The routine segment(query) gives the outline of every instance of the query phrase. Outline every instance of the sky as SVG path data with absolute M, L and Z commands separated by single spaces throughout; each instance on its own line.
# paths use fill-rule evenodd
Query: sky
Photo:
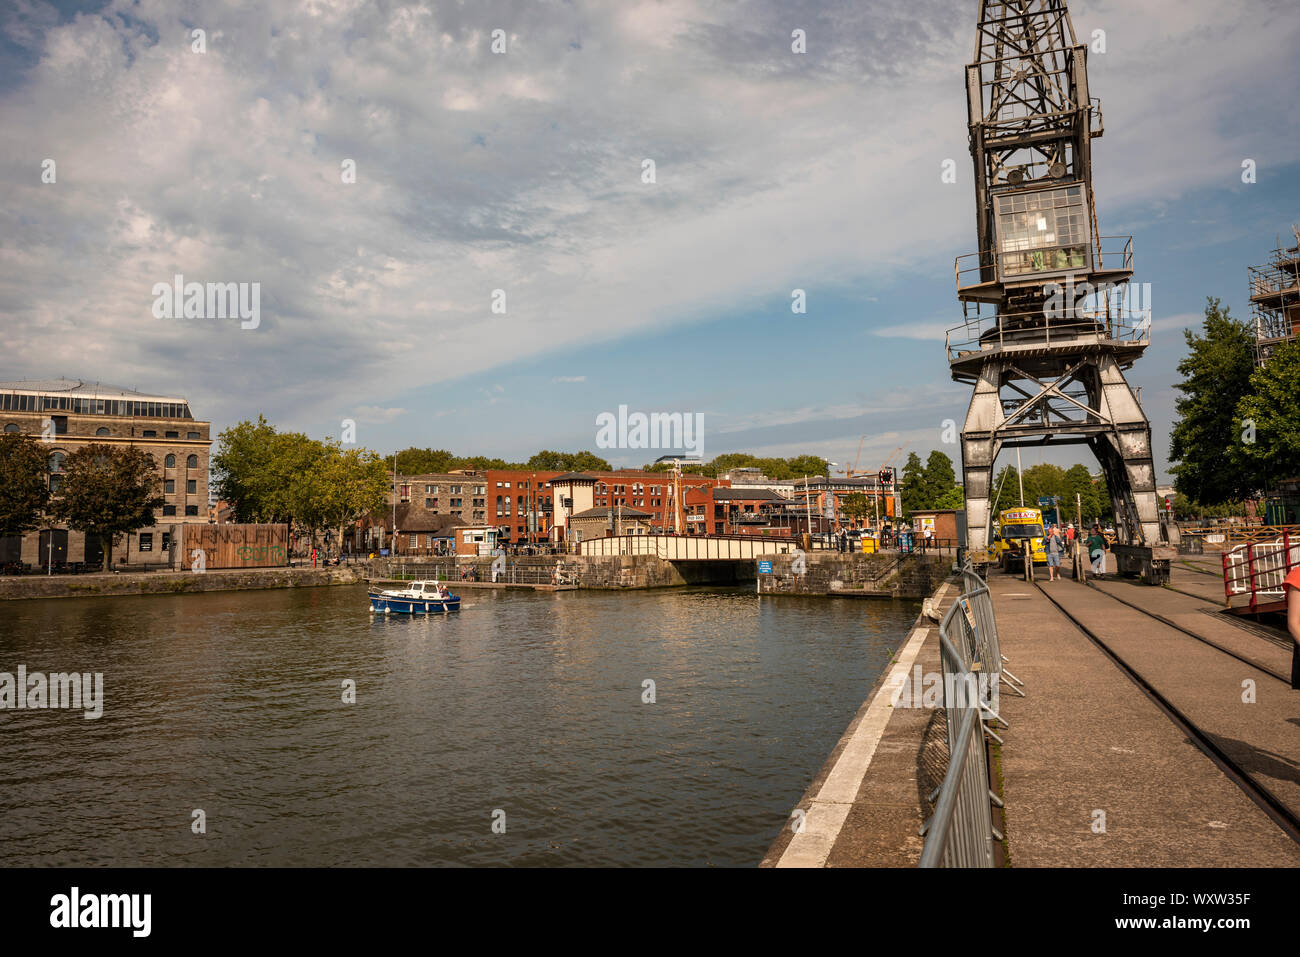
M 971 391 L 948 376 L 944 331 L 962 322 L 952 263 L 976 247 L 963 72 L 974 51 L 976 0 L 769 0 L 377 2 L 148 0 L 74 3 L 4 0 L 0 4 L 0 324 L 0 379 L 71 377 L 184 396 L 214 431 L 263 413 L 276 427 L 340 438 L 349 419 L 359 444 L 385 452 L 412 445 L 524 460 L 537 449 L 593 449 L 617 465 L 641 466 L 660 451 L 597 447 L 597 416 L 627 409 L 704 416 L 703 453 L 814 454 L 867 471 L 895 452 L 960 451 L 942 440 L 945 420 L 962 421 Z M 1152 423 L 1158 473 L 1164 480 L 1184 328 L 1198 326 L 1207 295 L 1248 316 L 1246 266 L 1259 263 L 1300 218 L 1300 21 L 1294 0 L 1112 0 L 1070 4 L 1076 34 L 1087 43 L 1104 30 L 1105 52 L 1090 53 L 1090 89 L 1102 104 L 1106 133 L 1092 148 L 1101 234 L 1134 236 L 1135 282 L 1151 284 L 1152 345 L 1129 373 Z M 186 281 L 260 284 L 257 327 L 229 318 L 158 318 L 156 284 Z M 1043 460 L 1094 465 L 1086 447 L 1071 447 Z M 792 52 L 792 30 L 805 31 L 806 53 Z M 804 290 L 806 313 L 792 313 L 793 290 Z M 942 182 L 944 161 L 955 160 L 956 183 Z M 1243 161 L 1254 160 L 1255 183 L 1242 182 Z

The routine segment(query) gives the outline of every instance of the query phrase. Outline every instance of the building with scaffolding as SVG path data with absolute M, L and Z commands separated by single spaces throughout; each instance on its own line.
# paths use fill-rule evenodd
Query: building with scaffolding
M 1294 246 L 1286 247 L 1279 241 L 1267 264 L 1249 267 L 1250 302 L 1256 338 L 1255 356 L 1257 365 L 1264 365 L 1281 343 L 1295 341 L 1300 335 L 1300 228 L 1293 225 L 1292 230 L 1296 241 Z

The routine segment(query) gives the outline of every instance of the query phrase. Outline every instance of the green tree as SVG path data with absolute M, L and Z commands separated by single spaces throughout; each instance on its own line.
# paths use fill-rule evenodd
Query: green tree
M 345 527 L 365 515 L 380 510 L 387 501 L 392 482 L 391 475 L 383 458 L 373 451 L 360 448 L 342 449 L 334 442 L 326 446 L 327 454 L 322 464 L 321 499 L 318 511 L 322 525 L 337 531 L 339 545 L 343 540 Z
M 1250 393 L 1242 397 L 1237 406 L 1234 426 L 1239 429 L 1229 455 L 1235 469 L 1257 477 L 1256 490 L 1274 489 L 1279 481 L 1300 476 L 1300 343 L 1290 342 L 1277 347 L 1266 364 L 1253 372 L 1250 378 Z
M 1170 454 L 1176 489 L 1192 500 L 1207 504 L 1218 504 L 1248 496 L 1261 486 L 1256 469 L 1263 466 L 1262 460 L 1240 455 L 1242 426 L 1238 417 L 1238 408 L 1251 391 L 1251 375 L 1254 367 L 1253 336 L 1248 325 L 1233 318 L 1217 298 L 1207 298 L 1203 334 L 1197 335 L 1191 330 L 1184 331 L 1189 352 L 1176 368 L 1184 380 L 1174 386 L 1182 394 L 1174 403 L 1179 418 L 1172 428 Z M 1233 456 L 1245 467 L 1224 468 Z
M 1096 487 L 1093 482 L 1091 474 L 1087 466 L 1082 464 L 1075 464 L 1065 471 L 1064 480 L 1065 491 L 1061 505 L 1066 522 L 1079 522 L 1097 514 L 1099 510 Z
M 20 433 L 2 433 L 0 437 L 0 535 L 18 535 L 39 526 L 49 499 L 46 450 L 35 439 Z
M 606 472 L 614 470 L 609 462 L 593 453 L 585 450 L 575 453 L 570 453 L 547 450 L 543 450 L 533 455 L 525 464 L 525 468 L 543 471 L 580 472 Z
M 245 420 L 222 431 L 218 436 L 217 449 L 211 460 L 217 497 L 231 505 L 236 522 L 245 523 L 271 520 L 265 517 L 272 507 L 272 499 L 277 490 L 271 468 L 277 432 L 260 414 L 256 423 Z
M 931 452 L 927 460 L 924 472 L 924 483 L 926 491 L 926 501 L 922 507 L 931 508 L 947 507 L 937 504 L 942 499 L 951 500 L 951 493 L 957 486 L 953 463 L 950 457 L 941 451 L 936 450 Z
M 901 503 L 904 513 L 910 515 L 913 511 L 927 507 L 929 494 L 925 475 L 925 469 L 917 453 L 911 451 L 901 473 Z
M 965 505 L 964 490 L 960 485 L 955 485 L 936 497 L 931 507 L 938 509 L 963 509 Z
M 68 526 L 102 542 L 106 558 L 106 568 L 111 567 L 114 542 L 119 535 L 156 524 L 154 512 L 164 504 L 157 461 L 137 447 L 115 447 L 104 444 L 92 443 L 67 454 L 64 463 L 63 478 L 51 509 L 53 516 Z
M 412 447 L 396 452 L 398 474 L 409 475 L 436 473 L 446 473 L 456 466 L 457 458 L 452 452 L 441 449 L 419 449 Z M 391 456 L 388 461 L 392 461 Z
M 873 515 L 873 505 L 866 495 L 862 493 L 851 493 L 842 499 L 840 505 L 843 512 L 851 519 L 861 522 Z

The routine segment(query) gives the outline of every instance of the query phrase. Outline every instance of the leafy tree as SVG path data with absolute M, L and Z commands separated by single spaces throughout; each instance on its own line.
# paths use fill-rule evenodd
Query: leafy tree
M 272 498 L 278 492 L 270 469 L 277 432 L 260 414 L 256 423 L 245 420 L 222 431 L 218 436 L 217 450 L 211 460 L 217 497 L 231 504 L 236 522 L 245 523 L 271 520 L 265 517 L 272 506 Z
M 902 507 L 905 514 L 927 507 L 928 491 L 924 467 L 917 452 L 910 452 L 907 460 L 903 467 L 901 477 L 902 487 L 901 491 Z
M 1256 489 L 1274 488 L 1279 481 L 1300 476 L 1300 343 L 1290 342 L 1277 347 L 1266 364 L 1253 372 L 1250 378 L 1250 393 L 1242 397 L 1237 406 L 1234 423 L 1238 430 L 1237 441 L 1232 445 L 1230 458 L 1235 469 L 1258 477 Z M 1253 422 L 1253 430 L 1246 430 Z
M 436 473 L 445 473 L 456 467 L 457 457 L 452 452 L 441 449 L 417 449 L 413 447 L 396 452 L 398 474 L 410 475 Z M 392 461 L 391 456 L 388 461 Z
M 851 493 L 842 499 L 840 505 L 842 511 L 851 519 L 861 522 L 874 514 L 872 503 L 864 493 Z
M 386 503 L 391 487 L 391 477 L 384 459 L 371 450 L 355 448 L 344 450 L 334 443 L 329 443 L 327 456 L 322 465 L 321 499 L 317 511 L 323 525 L 337 531 L 338 541 L 342 543 L 345 527 L 365 515 L 378 510 Z
M 106 557 L 106 568 L 111 566 L 114 541 L 119 535 L 156 524 L 154 512 L 164 504 L 157 461 L 137 447 L 116 447 L 93 442 L 66 455 L 63 478 L 52 506 L 52 514 L 69 527 L 101 540 Z
M 2 433 L 0 437 L 0 535 L 18 535 L 39 526 L 49 499 L 46 450 L 35 439 L 20 433 Z
M 1207 504 L 1218 504 L 1248 496 L 1261 486 L 1256 469 L 1266 466 L 1263 457 L 1243 456 L 1238 408 L 1251 390 L 1251 375 L 1254 367 L 1253 336 L 1249 326 L 1233 318 L 1217 298 L 1207 298 L 1202 336 L 1186 329 L 1185 335 L 1189 353 L 1176 367 L 1184 380 L 1174 386 L 1183 394 L 1174 402 L 1179 418 L 1172 428 L 1170 453 L 1176 488 L 1193 500 Z M 1241 464 L 1236 468 L 1223 467 L 1232 456 Z
M 593 453 L 585 450 L 575 453 L 544 450 L 533 455 L 525 464 L 525 468 L 543 471 L 580 472 L 604 472 L 613 471 L 611 464 Z
M 964 490 L 960 485 L 954 485 L 945 492 L 936 497 L 930 507 L 938 509 L 963 509 L 965 505 Z
M 933 508 L 942 507 L 936 504 L 940 498 L 950 497 L 950 493 L 957 485 L 952 459 L 942 451 L 934 450 L 928 457 L 924 473 L 924 483 L 928 502 L 923 507 Z

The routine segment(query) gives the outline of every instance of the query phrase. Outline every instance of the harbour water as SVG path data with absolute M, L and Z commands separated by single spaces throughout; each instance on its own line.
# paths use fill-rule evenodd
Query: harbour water
M 7 602 L 0 606 L 0 672 L 103 672 L 103 717 L 89 721 L 80 710 L 0 710 L 5 785 L 0 790 L 0 865 L 530 865 L 753 866 L 758 862 L 916 617 L 917 603 L 759 598 L 749 589 L 696 588 L 637 592 L 467 592 L 463 610 L 443 616 L 370 618 L 363 587 L 342 587 L 148 597 Z M 355 682 L 355 703 L 343 702 L 347 681 Z M 195 810 L 202 810 L 206 833 L 195 833 Z

